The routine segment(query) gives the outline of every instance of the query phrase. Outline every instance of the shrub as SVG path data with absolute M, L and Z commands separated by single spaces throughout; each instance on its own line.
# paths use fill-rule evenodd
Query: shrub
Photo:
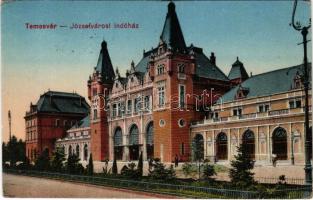
M 132 179 L 136 179 L 140 178 L 140 174 L 138 173 L 140 173 L 138 169 L 136 169 L 136 164 L 132 162 L 133 163 L 129 163 L 128 166 L 127 168 L 127 166 L 123 166 L 122 170 L 121 171 L 121 175 L 128 178 Z
M 152 167 L 149 171 L 149 172 L 148 176 L 152 179 L 157 180 L 169 181 L 173 181 L 176 177 L 175 171 L 172 164 L 169 169 L 166 169 L 164 164 L 160 162 L 160 159 L 158 158 L 156 158 L 153 160 Z
M 212 176 L 216 175 L 216 173 L 213 165 L 205 164 L 203 166 L 202 173 L 203 171 L 202 176 L 202 177 L 207 180 L 212 180 Z
M 195 174 L 196 172 L 197 174 L 197 167 L 194 165 L 190 163 L 187 162 L 183 164 L 182 167 L 183 175 L 184 173 L 185 177 L 191 176 Z

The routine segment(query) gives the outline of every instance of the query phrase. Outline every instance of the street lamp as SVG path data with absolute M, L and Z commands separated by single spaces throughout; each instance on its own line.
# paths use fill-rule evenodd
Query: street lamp
M 294 134 L 292 131 L 291 136 L 291 164 L 294 165 L 295 164 L 294 155 Z
M 291 24 L 294 29 L 298 31 L 301 31 L 303 38 L 304 58 L 303 62 L 304 68 L 304 73 L 302 79 L 304 87 L 305 95 L 305 107 L 304 105 L 305 111 L 305 124 L 304 129 L 305 137 L 305 168 L 304 166 L 305 174 L 305 179 L 306 185 L 308 185 L 312 186 L 312 169 L 311 162 L 309 156 L 309 151 L 311 151 L 310 147 L 310 143 L 308 135 L 310 134 L 309 131 L 309 113 L 308 100 L 309 80 L 308 68 L 307 49 L 307 41 L 308 43 L 307 37 L 308 31 L 311 26 L 311 18 L 308 26 L 302 26 L 299 21 L 295 22 L 295 19 L 294 21 L 297 4 L 297 0 L 295 0 L 294 3 L 293 11 L 292 16 L 292 20 Z

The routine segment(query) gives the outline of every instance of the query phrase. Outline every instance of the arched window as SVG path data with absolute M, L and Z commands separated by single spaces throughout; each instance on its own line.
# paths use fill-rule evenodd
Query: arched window
M 80 157 L 80 152 L 79 145 L 76 145 L 76 154 L 79 159 Z
M 86 143 L 84 146 L 84 160 L 86 161 L 88 157 L 88 147 Z
M 287 160 L 287 134 L 285 129 L 281 127 L 279 127 L 275 129 L 273 133 L 272 140 L 273 140 L 272 145 L 273 145 L 272 148 L 273 149 L 272 153 L 275 154 L 277 159 L 280 160 Z
M 154 150 L 154 133 L 153 122 L 150 122 L 147 127 L 146 134 L 146 141 L 147 157 L 148 159 L 153 158 Z
M 216 142 L 217 143 L 216 146 L 216 156 L 217 160 L 227 160 L 228 158 L 228 152 L 227 135 L 223 132 L 222 132 L 218 134 Z
M 123 151 L 122 133 L 122 129 L 119 127 L 117 127 L 115 131 L 113 140 L 114 144 L 114 155 L 117 160 L 121 160 L 122 159 Z
M 242 137 L 242 141 L 243 147 L 245 151 L 251 159 L 254 159 L 255 157 L 255 137 L 253 131 L 249 130 L 245 131 Z
M 139 154 L 139 132 L 138 128 L 135 124 L 131 126 L 129 133 L 129 146 L 130 156 L 130 160 L 138 160 Z
M 193 140 L 192 145 L 192 156 L 194 161 L 200 161 L 204 159 L 204 140 L 202 135 L 200 134 L 196 134 L 196 135 Z

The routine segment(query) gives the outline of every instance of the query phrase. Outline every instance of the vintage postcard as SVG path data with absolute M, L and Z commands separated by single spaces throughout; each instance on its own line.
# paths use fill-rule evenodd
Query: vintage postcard
M 294 0 L 275 1 L 12 1 L 1 1 L 1 36 L 2 168 L 2 188 L 4 197 L 39 198 L 204 198 L 254 199 L 267 198 L 283 199 L 294 198 L 312 198 L 312 83 L 311 2 Z

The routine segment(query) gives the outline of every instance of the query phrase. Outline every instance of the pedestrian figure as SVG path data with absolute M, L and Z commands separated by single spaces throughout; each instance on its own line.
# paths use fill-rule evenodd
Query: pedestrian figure
M 273 154 L 272 158 L 273 166 L 276 167 L 277 162 L 277 158 L 276 154 Z
M 152 169 L 153 161 L 152 157 L 151 159 L 150 157 L 148 163 L 149 167 L 149 171 Z
M 178 167 L 178 162 L 179 162 L 177 154 L 176 153 L 175 160 L 175 168 Z

